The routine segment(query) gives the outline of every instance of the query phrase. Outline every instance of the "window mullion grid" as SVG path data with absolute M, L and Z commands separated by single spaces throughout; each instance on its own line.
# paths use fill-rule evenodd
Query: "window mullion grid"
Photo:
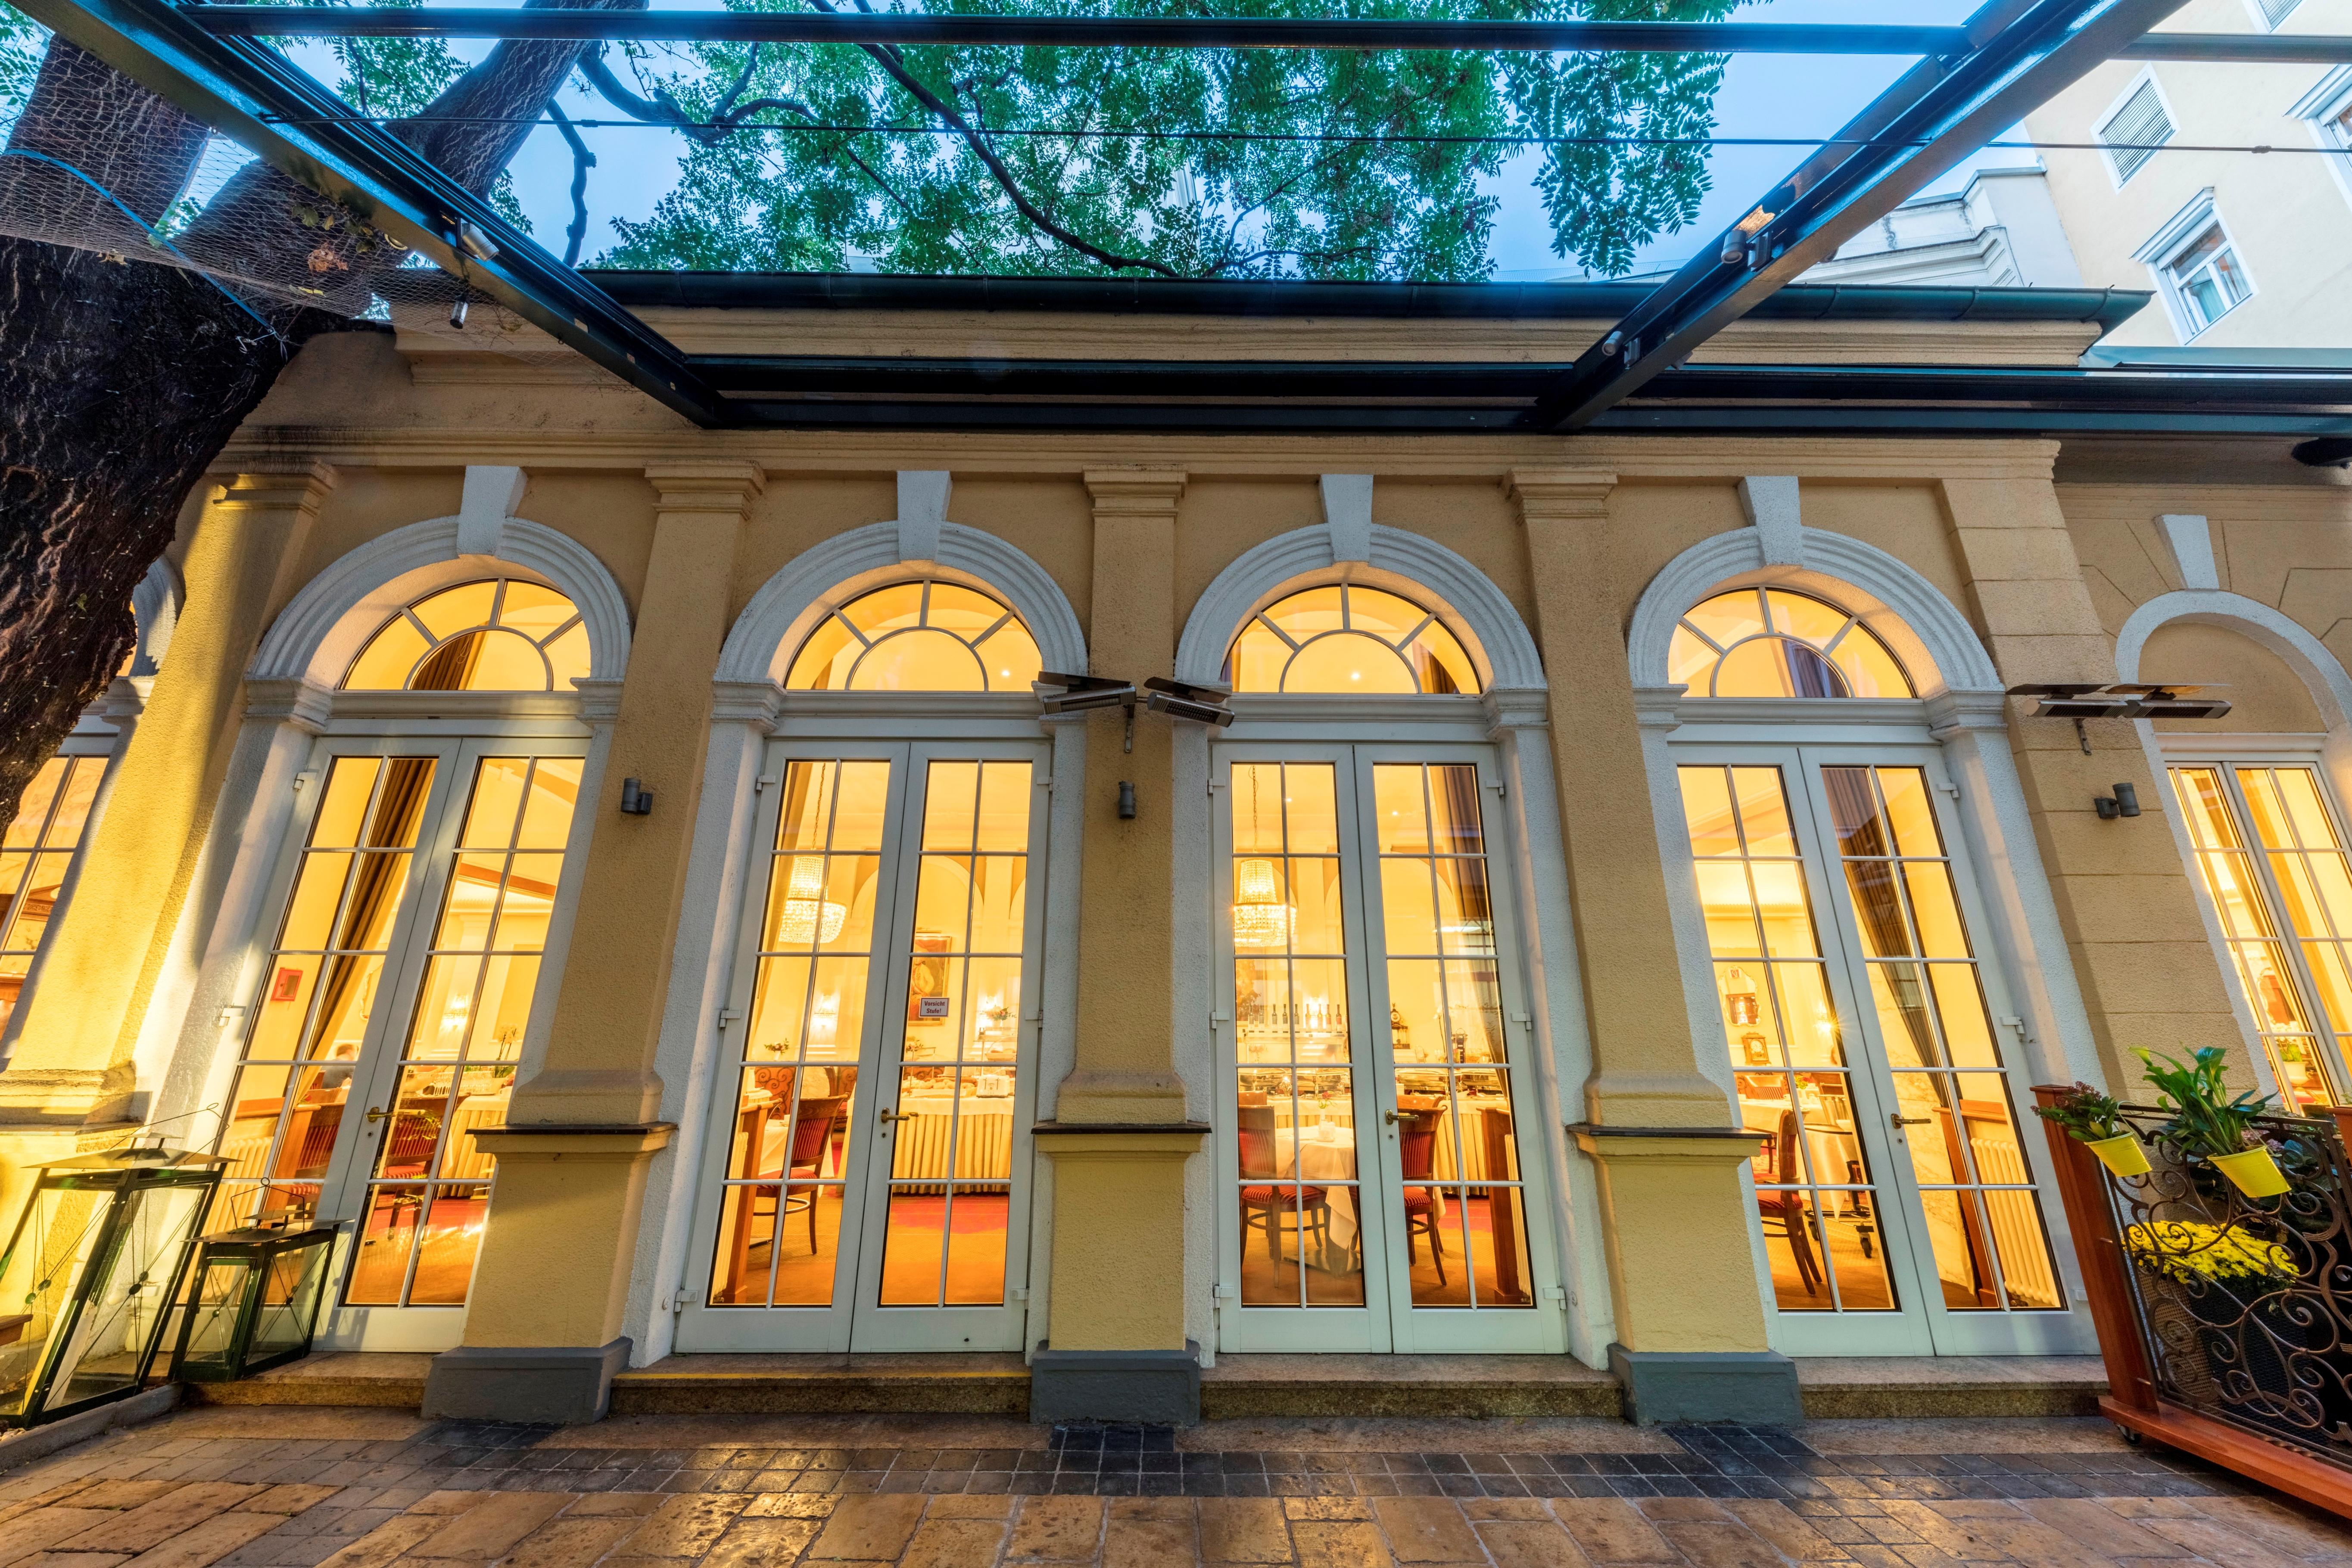
M 2292 986 L 2300 1030 L 2281 1030 L 2266 1015 L 2261 992 L 2250 966 L 2242 957 L 2238 962 L 2259 1037 L 2272 1053 L 2273 1076 L 2284 1085 L 2288 1080 L 2276 1052 L 2278 1040 L 2290 1034 L 2309 1052 L 2333 1103 L 2342 1103 L 2347 1070 L 2332 1029 L 2320 1021 L 2328 1018 L 2305 954 L 2301 932 L 2287 916 L 2289 906 L 2271 857 L 2274 852 L 2253 829 L 2255 820 L 2240 775 L 2245 771 L 2274 772 L 2272 768 L 2246 769 L 2224 766 L 2213 770 L 2223 781 L 2224 797 L 2242 847 L 2239 852 L 2250 874 L 2242 884 L 2257 893 L 2269 930 L 2267 942 L 2233 940 L 2232 947 L 2267 946 L 2284 983 Z M 2281 812 L 2290 836 L 2295 831 L 2282 805 Z
M 1798 1177 L 1805 1211 L 1801 1219 L 1783 1212 L 1783 1228 L 1801 1223 L 1810 1235 L 1809 1245 L 1818 1244 L 1823 1274 L 1830 1287 L 1832 1312 L 1843 1312 L 1842 1281 L 1832 1253 L 1825 1227 L 1819 1225 L 1821 1183 L 1804 1133 L 1802 1085 L 1796 1064 L 1795 1047 L 1762 914 L 1761 891 L 1754 877 L 1758 856 L 1750 846 L 1733 769 L 1727 765 L 1723 771 L 1738 842 L 1742 873 L 1749 901 L 1756 951 L 1780 1041 L 1780 1061 L 1779 1071 L 1793 1117 Z M 1786 776 L 1775 768 L 1784 817 L 1790 826 L 1791 849 L 1797 850 L 1794 812 L 1790 809 Z M 1841 1049 L 1836 1071 L 1845 1088 L 1848 1105 L 1854 1104 L 1850 1068 Z M 1801 850 L 1791 856 L 1801 889 L 1810 894 Z M 1764 1184 L 1786 1194 L 1792 1190 L 1778 1182 L 1776 1170 L 1774 1182 Z

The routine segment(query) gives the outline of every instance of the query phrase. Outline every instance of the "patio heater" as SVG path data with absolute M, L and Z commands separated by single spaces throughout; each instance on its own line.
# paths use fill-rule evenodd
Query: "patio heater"
M 193 1297 L 184 1316 L 172 1369 L 174 1378 L 194 1382 L 230 1382 L 308 1355 L 320 1308 L 336 1228 L 329 1225 L 295 1228 L 280 1225 L 250 1227 L 206 1238 L 198 1255 Z
M 148 1144 L 51 1161 L 37 1167 L 37 1183 L 0 1262 L 0 1307 L 11 1309 L 16 1338 L 0 1345 L 0 1424 L 27 1427 L 131 1396 L 142 1389 L 163 1344 L 194 1245 L 225 1166 L 218 1159 Z

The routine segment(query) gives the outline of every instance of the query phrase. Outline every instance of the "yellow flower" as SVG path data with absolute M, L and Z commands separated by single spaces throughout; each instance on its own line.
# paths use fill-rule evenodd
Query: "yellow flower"
M 2242 1229 L 2188 1220 L 2165 1220 L 2131 1225 L 2126 1234 L 2126 1246 L 2137 1262 L 2156 1271 L 2184 1281 L 2193 1274 L 2211 1280 L 2291 1279 L 2297 1273 L 2293 1256 L 2284 1245 L 2259 1238 Z

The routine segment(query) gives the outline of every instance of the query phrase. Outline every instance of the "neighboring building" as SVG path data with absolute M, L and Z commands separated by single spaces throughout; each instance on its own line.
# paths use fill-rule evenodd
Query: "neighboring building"
M 2109 61 L 2046 103 L 2026 120 L 2049 171 L 2049 187 L 2084 280 L 2090 285 L 2157 289 L 2162 306 L 2117 330 L 2111 346 L 2183 345 L 2226 349 L 2352 347 L 2352 66 Z M 2191 0 L 2158 31 L 2342 35 L 2352 32 L 2352 0 Z M 2198 147 L 2279 147 L 2281 152 L 2200 152 Z M 2099 151 L 2056 151 L 2052 143 L 2101 143 Z
M 1806 283 L 2016 287 L 2079 287 L 2084 282 L 2070 250 L 2042 168 L 1981 169 L 1959 193 L 1917 197 L 1903 204 L 1803 275 Z
M 2245 860 L 2253 841 L 2350 887 L 2352 492 L 2271 435 L 2043 436 L 2009 402 L 1975 423 L 1952 387 L 1892 400 L 1844 367 L 2065 369 L 2137 303 L 2102 291 L 1791 288 L 1709 343 L 1703 366 L 1802 373 L 1709 424 L 1546 434 L 698 428 L 562 353 L 499 352 L 494 327 L 314 338 L 188 500 L 172 558 L 191 607 L 121 759 L 0 1076 L 0 1147 L 15 1166 L 153 1121 L 227 1162 L 217 1226 L 288 1212 L 341 1224 L 324 1346 L 434 1354 L 422 1397 L 435 1413 L 588 1419 L 621 1375 L 678 1353 L 969 1352 L 889 1365 L 887 1408 L 970 1410 L 1011 1382 L 1039 1416 L 1184 1416 L 1205 1365 L 1258 1352 L 1562 1354 L 1618 1373 L 1643 1416 L 1793 1418 L 1796 1356 L 2082 1354 L 2094 1344 L 2031 1085 L 2136 1081 L 2130 1049 L 2226 1048 L 2238 1081 L 2308 1103 L 2348 1097 L 2341 935 Z M 1168 369 L 1185 358 L 1552 375 L 1601 332 L 1627 290 L 601 275 L 597 281 L 692 350 L 949 356 L 1013 376 L 1025 359 Z M 2032 717 L 2009 685 L 2121 676 L 2231 683 L 2233 718 L 2160 734 Z M 1030 683 L 1048 670 L 1234 685 L 1232 727 L 1043 710 Z M 1391 1380 L 1360 1364 L 1248 1397 L 1375 1408 Z M 838 1363 L 742 1363 L 723 1408 L 806 1408 L 793 1368 Z M 2134 782 L 2145 814 L 2103 821 L 2094 795 Z M 1454 1401 L 1518 1383 L 1445 1374 Z

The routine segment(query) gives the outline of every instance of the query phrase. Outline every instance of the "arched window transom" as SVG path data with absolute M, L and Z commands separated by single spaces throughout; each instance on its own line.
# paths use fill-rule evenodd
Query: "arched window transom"
M 784 685 L 793 690 L 908 691 L 1024 691 L 1040 674 L 1041 659 L 1034 638 L 1017 613 L 984 592 L 945 580 L 927 579 L 894 583 L 861 595 L 828 613 L 808 635 L 793 661 Z
M 586 629 L 572 599 L 551 588 L 518 579 L 498 578 L 462 584 L 428 593 L 387 621 L 355 658 L 342 685 L 351 690 L 569 692 L 573 679 L 590 674 L 591 647 Z
M 1223 675 L 1237 693 L 1399 694 L 1478 694 L 1479 678 L 1460 642 L 1429 612 L 1394 593 L 1346 583 L 1307 590 L 1286 596 L 1251 618 L 1231 645 Z
M 1669 679 L 1698 696 L 1788 698 L 1908 698 L 1916 695 L 1899 664 L 1876 636 L 1848 612 L 1811 597 L 1780 589 L 1748 588 L 1716 594 L 1687 612 L 1677 626 L 1669 649 Z

